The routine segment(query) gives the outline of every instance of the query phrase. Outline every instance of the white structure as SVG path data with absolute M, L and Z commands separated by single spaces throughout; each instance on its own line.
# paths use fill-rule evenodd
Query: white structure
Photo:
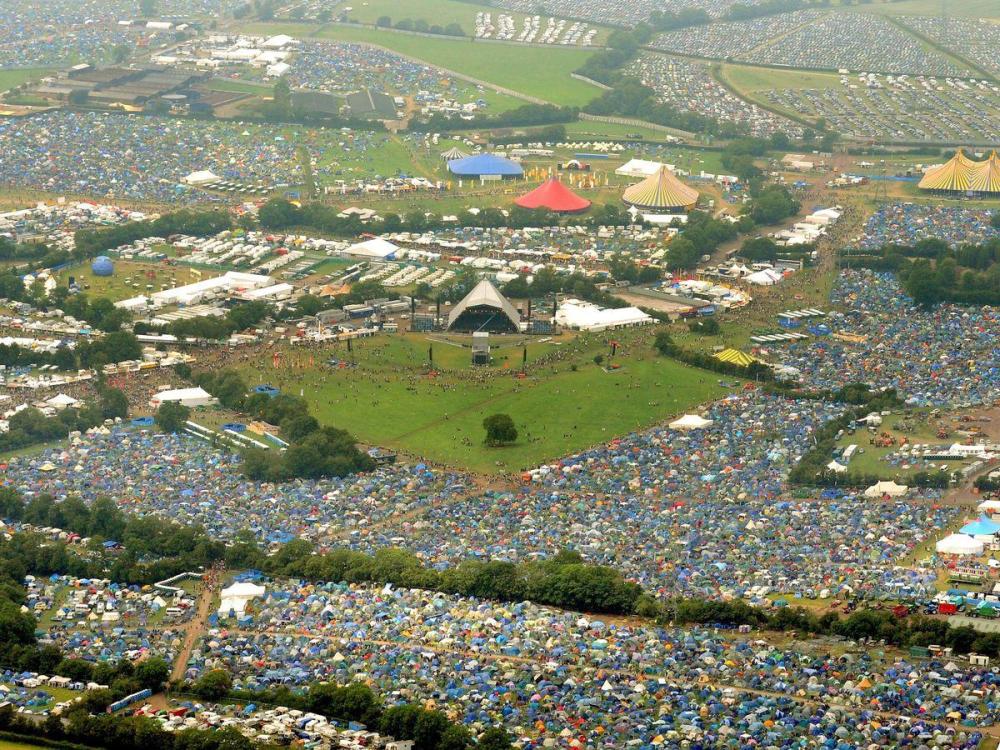
M 223 275 L 172 289 L 154 293 L 151 296 L 154 306 L 159 307 L 175 304 L 189 305 L 197 304 L 209 299 L 230 294 L 244 294 L 249 291 L 272 285 L 271 276 L 230 271 Z M 127 300 L 123 302 L 131 305 L 135 300 Z
M 186 184 L 193 186 L 198 186 L 217 182 L 221 179 L 209 170 L 194 171 L 181 180 Z
M 772 269 L 763 269 L 745 277 L 745 280 L 749 283 L 762 286 L 770 286 L 779 283 L 783 278 L 782 274 Z
M 876 498 L 885 496 L 892 497 L 900 497 L 906 494 L 908 487 L 904 485 L 897 484 L 893 481 L 881 481 L 867 488 L 864 493 L 865 497 Z
M 615 170 L 615 175 L 638 178 L 648 177 L 658 173 L 663 166 L 666 166 L 671 172 L 676 173 L 675 165 L 666 165 L 661 162 L 652 161 L 640 159 L 632 159 Z
M 357 243 L 351 246 L 344 251 L 347 255 L 364 258 L 385 259 L 389 259 L 394 258 L 399 249 L 396 245 L 386 240 L 379 238 L 375 238 L 363 242 Z
M 45 403 L 58 411 L 66 408 L 75 407 L 81 403 L 79 401 L 63 393 L 59 393 L 48 400 Z
M 557 310 L 555 320 L 558 325 L 574 330 L 599 331 L 618 328 L 631 327 L 653 323 L 653 318 L 636 307 L 629 307 L 613 309 L 602 308 L 595 304 L 581 300 L 571 298 L 563 302 Z
M 221 602 L 217 613 L 222 617 L 226 617 L 233 613 L 238 617 L 242 616 L 245 612 L 247 603 L 256 598 L 263 597 L 266 592 L 266 587 L 247 582 L 238 582 L 220 592 Z
M 698 415 L 687 414 L 668 424 L 669 429 L 686 431 L 690 430 L 701 429 L 711 426 L 715 421 L 706 419 Z
M 155 409 L 167 402 L 176 402 L 192 408 L 216 403 L 216 399 L 203 389 L 199 387 L 165 390 L 153 395 L 150 400 L 150 407 Z
M 938 553 L 943 554 L 965 556 L 982 554 L 984 550 L 984 543 L 975 539 L 970 536 L 956 533 L 948 536 L 938 542 L 935 548 Z

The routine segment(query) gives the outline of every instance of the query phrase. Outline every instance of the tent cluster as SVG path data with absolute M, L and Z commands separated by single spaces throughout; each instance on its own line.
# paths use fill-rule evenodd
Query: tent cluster
M 974 161 L 965 156 L 963 150 L 959 149 L 953 157 L 945 163 L 928 170 L 918 184 L 921 189 L 938 191 L 986 194 L 1000 194 L 1000 158 L 994 149 L 985 161 Z

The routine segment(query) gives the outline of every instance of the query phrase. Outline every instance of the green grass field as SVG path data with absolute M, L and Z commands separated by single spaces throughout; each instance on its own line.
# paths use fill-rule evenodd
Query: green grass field
M 365 24 L 375 24 L 380 17 L 388 15 L 394 24 L 403 19 L 417 20 L 422 19 L 429 23 L 444 26 L 454 23 L 459 24 L 468 37 L 474 34 L 476 13 L 481 12 L 491 13 L 495 24 L 498 14 L 502 12 L 513 17 L 515 25 L 515 37 L 522 30 L 525 14 L 504 10 L 506 9 L 449 0 L 370 0 L 360 3 L 349 0 L 344 0 L 334 10 L 335 15 L 339 15 L 346 7 L 352 8 L 347 14 L 348 19 Z M 607 29 L 601 29 L 593 41 L 596 46 L 602 44 L 607 36 Z M 547 15 L 541 13 L 541 28 L 543 31 L 547 23 Z
M 557 47 L 545 48 L 473 42 L 469 40 L 424 37 L 368 28 L 334 25 L 325 26 L 320 29 L 305 24 L 252 24 L 243 29 L 249 33 L 283 33 L 316 38 L 376 44 L 404 55 L 466 75 L 479 80 L 561 105 L 580 106 L 601 94 L 598 88 L 570 77 L 570 73 L 581 66 L 594 51 Z
M 839 87 L 839 76 L 832 73 L 828 74 L 808 71 L 789 71 L 743 65 L 723 64 L 722 73 L 726 80 L 741 94 L 749 94 L 756 91 L 798 89 L 823 89 Z
M 28 68 L 24 69 L 0 69 L 0 92 L 6 91 L 27 82 L 39 79 L 52 71 L 42 68 Z
M 348 359 L 347 349 L 289 350 L 276 371 L 270 362 L 247 366 L 245 373 L 249 384 L 268 382 L 294 394 L 302 393 L 311 403 L 315 415 L 323 422 L 348 429 L 364 442 L 401 450 L 449 465 L 480 472 L 517 471 L 605 441 L 691 409 L 726 392 L 713 375 L 653 355 L 649 331 L 623 336 L 627 340 L 618 371 L 595 365 L 594 355 L 608 353 L 605 336 L 562 337 L 559 342 L 528 344 L 529 377 L 522 379 L 515 376 L 523 355 L 520 344 L 499 348 L 495 339 L 491 368 L 471 368 L 469 349 L 411 334 L 356 341 L 353 354 L 358 366 L 338 369 L 322 365 L 330 357 Z M 522 435 L 514 446 L 500 449 L 484 448 L 482 420 L 493 413 L 510 413 Z M 530 366 L 539 356 L 556 354 L 562 348 L 568 350 L 557 364 Z M 437 376 L 426 374 L 429 347 L 433 346 Z
M 212 272 L 199 272 L 184 266 L 166 266 L 161 264 L 141 263 L 112 259 L 115 267 L 113 275 L 109 277 L 99 277 L 92 274 L 89 261 L 67 268 L 60 272 L 58 280 L 61 285 L 67 284 L 70 276 L 74 277 L 76 281 L 91 298 L 106 297 L 115 302 L 152 291 L 179 286 L 214 277 L 219 274 Z M 133 286 L 128 283 L 129 279 L 139 286 Z M 152 278 L 147 278 L 147 272 L 152 272 Z M 153 290 L 147 290 L 147 285 L 153 285 Z

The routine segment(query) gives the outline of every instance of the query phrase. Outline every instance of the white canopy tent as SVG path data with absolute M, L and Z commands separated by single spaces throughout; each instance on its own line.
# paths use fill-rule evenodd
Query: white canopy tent
M 865 489 L 865 497 L 873 498 L 882 496 L 897 497 L 903 496 L 908 490 L 908 486 L 896 484 L 894 481 L 881 481 Z
M 233 611 L 238 618 L 244 614 L 247 603 L 253 599 L 263 597 L 266 592 L 266 587 L 247 582 L 237 582 L 220 592 L 221 602 L 217 612 L 221 616 L 226 617 Z
M 713 420 L 706 419 L 698 415 L 687 414 L 668 424 L 670 429 L 686 431 L 705 428 L 714 424 Z
M 936 551 L 941 554 L 958 555 L 965 556 L 982 554 L 984 550 L 984 543 L 967 535 L 955 533 L 950 535 L 936 543 Z

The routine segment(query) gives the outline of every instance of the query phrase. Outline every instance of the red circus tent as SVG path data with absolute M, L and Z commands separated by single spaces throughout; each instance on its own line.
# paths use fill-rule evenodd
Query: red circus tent
M 556 177 L 552 177 L 530 192 L 516 199 L 515 204 L 521 207 L 530 209 L 543 208 L 560 213 L 575 213 L 584 211 L 591 206 L 591 202 L 577 195 L 567 187 Z

